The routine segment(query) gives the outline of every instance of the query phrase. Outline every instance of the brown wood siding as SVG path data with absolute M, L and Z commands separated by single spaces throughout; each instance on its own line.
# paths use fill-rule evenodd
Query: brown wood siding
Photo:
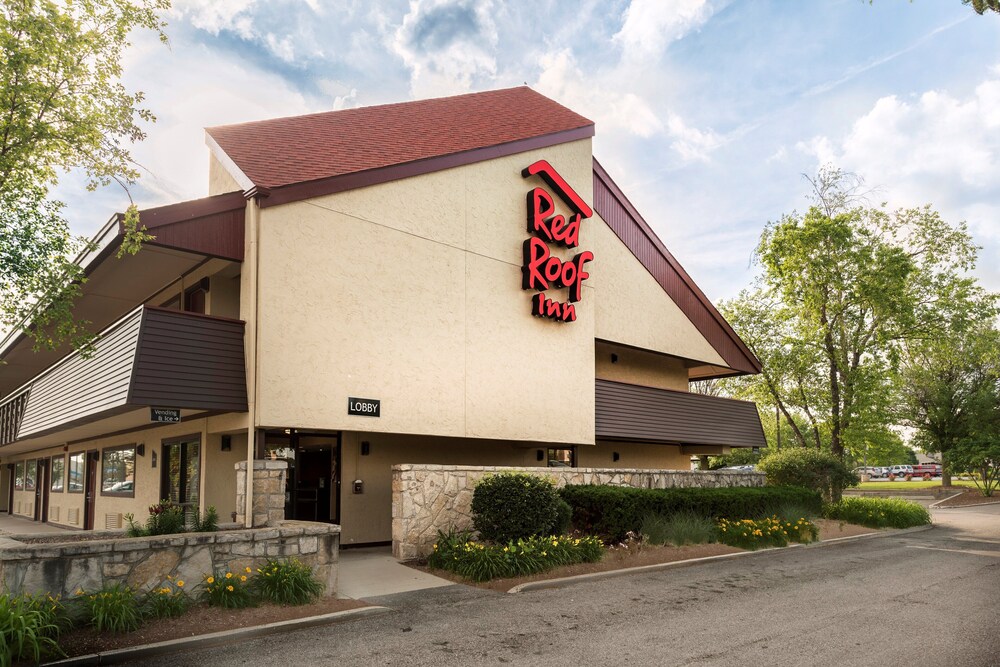
M 147 307 L 128 400 L 130 404 L 169 407 L 234 411 L 245 411 L 247 407 L 246 383 L 244 359 L 244 324 L 238 321 Z
M 689 393 L 638 386 L 597 379 L 596 384 L 596 439 L 620 440 L 655 443 L 697 445 L 719 445 L 739 447 L 764 447 L 766 442 L 755 403 Z
M 744 373 L 760 373 L 760 364 L 676 260 L 663 245 L 599 163 L 594 159 L 594 208 L 631 252 L 637 258 L 730 367 Z
M 18 434 L 19 439 L 50 430 L 60 425 L 81 420 L 125 404 L 143 311 L 140 307 L 106 331 L 94 342 L 92 355 L 85 357 L 78 353 L 71 354 L 32 382 L 30 394 Z
M 155 238 L 148 243 L 157 246 L 178 249 L 242 262 L 244 254 L 244 225 L 246 202 L 241 191 L 140 211 L 140 221 Z

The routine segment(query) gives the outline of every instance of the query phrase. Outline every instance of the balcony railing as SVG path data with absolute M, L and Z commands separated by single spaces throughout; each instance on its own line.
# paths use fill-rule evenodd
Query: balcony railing
M 247 404 L 242 321 L 143 306 L 134 310 L 99 334 L 89 355 L 73 352 L 0 401 L 0 446 L 94 421 L 146 406 L 215 411 L 246 411 Z

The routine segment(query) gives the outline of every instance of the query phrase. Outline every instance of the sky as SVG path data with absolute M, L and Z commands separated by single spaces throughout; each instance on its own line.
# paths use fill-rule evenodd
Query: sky
M 148 138 L 132 150 L 145 175 L 130 193 L 141 209 L 207 195 L 208 154 L 202 128 L 223 124 L 526 85 L 595 121 L 594 153 L 682 265 L 713 301 L 734 297 L 754 278 L 753 251 L 765 223 L 808 207 L 809 176 L 827 163 L 858 174 L 890 208 L 933 205 L 949 223 L 965 222 L 982 251 L 976 274 L 987 289 L 1000 290 L 1000 15 L 979 16 L 958 0 L 605 0 L 505 2 L 498 0 L 175 0 L 167 19 L 168 47 L 150 35 L 136 34 L 125 58 L 125 86 L 142 91 L 158 122 L 147 127 Z M 56 190 L 75 232 L 90 236 L 129 201 L 120 187 L 86 193 L 82 176 L 65 174 Z

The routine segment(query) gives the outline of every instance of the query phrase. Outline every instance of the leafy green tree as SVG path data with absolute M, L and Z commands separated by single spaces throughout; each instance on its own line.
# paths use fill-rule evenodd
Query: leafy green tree
M 985 496 L 992 497 L 1000 485 L 1000 433 L 994 433 L 994 437 L 990 439 L 973 439 L 965 441 L 956 446 L 951 452 L 952 464 L 955 470 L 974 474 L 974 480 L 981 493 Z
M 1000 0 L 962 0 L 963 4 L 970 5 L 978 14 L 983 15 L 985 12 L 990 11 L 1000 13 Z
M 88 189 L 118 182 L 126 191 L 140 174 L 127 146 L 146 137 L 139 123 L 156 120 L 142 105 L 142 92 L 130 92 L 120 83 L 123 53 L 134 29 L 151 29 L 166 39 L 159 13 L 169 7 L 169 0 L 65 0 L 0 0 L 0 257 L 5 261 L 0 272 L 0 326 L 4 329 L 26 326 L 28 313 L 34 325 L 27 330 L 41 347 L 54 347 L 66 342 L 78 345 L 84 337 L 86 323 L 74 320 L 71 306 L 82 276 L 72 261 L 86 243 L 71 236 L 68 225 L 60 214 L 62 203 L 49 199 L 49 191 L 61 170 L 80 169 L 88 176 Z M 126 238 L 121 252 L 134 252 L 149 237 L 140 225 L 134 204 L 125 215 Z
M 962 323 L 946 336 L 916 341 L 909 346 L 907 358 L 901 372 L 899 420 L 916 430 L 914 442 L 927 452 L 941 452 L 944 467 L 942 483 L 950 486 L 952 452 L 961 444 L 988 442 L 992 436 L 999 397 L 997 387 L 1000 376 L 1000 333 L 993 327 L 991 319 L 997 314 L 989 301 L 979 309 L 980 322 Z
M 847 450 L 859 452 L 874 433 L 885 433 L 891 417 L 895 373 L 906 341 L 932 338 L 942 333 L 944 324 L 962 316 L 983 294 L 967 273 L 974 265 L 977 250 L 963 225 L 951 226 L 929 207 L 888 211 L 884 205 L 872 206 L 864 199 L 859 178 L 825 167 L 812 182 L 815 203 L 804 214 L 792 213 L 766 226 L 755 254 L 763 273 L 752 288 L 720 306 L 722 311 L 765 367 L 761 375 L 744 381 L 744 394 L 765 394 L 776 404 L 800 445 L 828 449 L 842 461 Z
M 830 453 L 801 447 L 795 447 L 772 453 L 762 459 L 757 467 L 766 474 L 768 484 L 778 486 L 799 486 L 819 491 L 827 502 L 839 501 L 844 488 L 857 485 L 860 480 L 855 474 L 848 470 L 842 461 Z

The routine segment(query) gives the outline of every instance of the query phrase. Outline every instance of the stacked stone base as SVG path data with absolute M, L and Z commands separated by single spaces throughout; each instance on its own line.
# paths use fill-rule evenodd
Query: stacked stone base
M 253 505 L 252 526 L 259 527 L 274 525 L 285 519 L 285 499 L 287 468 L 287 462 L 274 460 L 253 460 Z M 245 513 L 246 501 L 246 478 L 247 462 L 241 461 L 235 465 L 237 480 L 237 512 L 235 520 L 238 524 L 247 525 Z
M 195 591 L 206 575 L 229 571 L 240 573 L 248 566 L 254 571 L 269 559 L 295 558 L 312 568 L 317 579 L 324 584 L 326 597 L 336 595 L 340 526 L 310 522 L 280 521 L 268 528 L 222 530 L 211 533 L 189 533 L 165 536 L 126 538 L 120 533 L 103 532 L 96 536 L 93 531 L 68 532 L 59 536 L 64 542 L 30 543 L 39 536 L 28 535 L 0 537 L 0 583 L 7 592 L 73 596 L 80 590 L 91 592 L 120 582 L 141 593 L 165 585 L 168 576 L 185 582 L 187 591 Z
M 392 499 L 392 524 L 393 554 L 399 560 L 412 560 L 430 554 L 439 530 L 472 530 L 471 505 L 473 488 L 484 475 L 500 472 L 519 472 L 551 478 L 559 488 L 568 484 L 622 485 L 639 488 L 730 487 L 764 487 L 765 475 L 757 472 L 728 472 L 628 469 L 570 468 L 529 468 L 400 464 L 393 466 Z

